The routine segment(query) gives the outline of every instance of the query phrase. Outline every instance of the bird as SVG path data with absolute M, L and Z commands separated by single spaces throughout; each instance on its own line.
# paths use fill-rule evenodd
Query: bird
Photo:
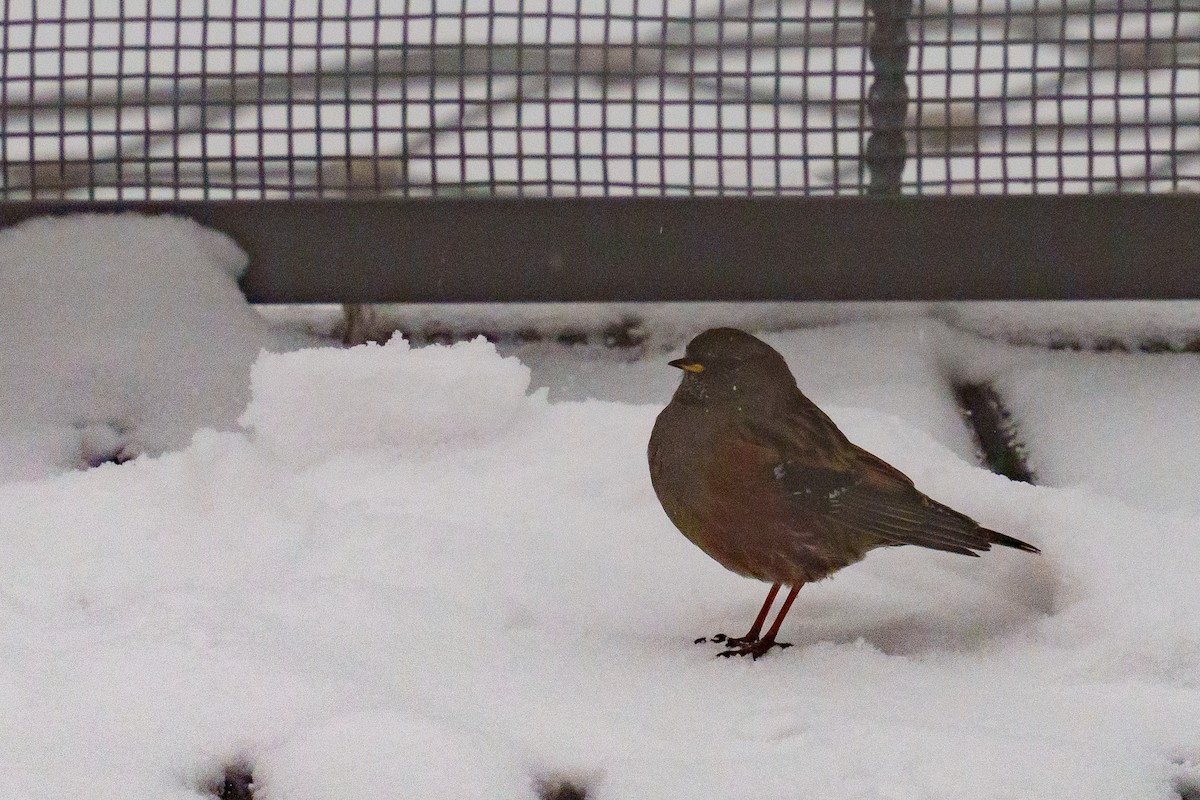
M 783 357 L 772 346 L 737 328 L 721 327 L 704 331 L 688 343 L 684 356 L 668 363 L 684 372 L 670 403 L 657 416 L 647 447 L 652 486 L 667 516 L 685 537 L 728 570 L 771 584 L 766 600 L 748 632 L 741 637 L 712 636 L 726 648 L 720 655 L 760 657 L 775 647 L 790 647 L 775 638 L 802 585 L 818 581 L 859 560 L 875 548 L 911 545 L 973 557 L 997 544 L 1030 553 L 1041 552 L 1035 546 L 989 528 L 920 492 L 906 474 L 849 440 L 830 418 L 801 392 Z M 761 632 L 778 593 L 784 585 L 790 590 L 766 635 Z

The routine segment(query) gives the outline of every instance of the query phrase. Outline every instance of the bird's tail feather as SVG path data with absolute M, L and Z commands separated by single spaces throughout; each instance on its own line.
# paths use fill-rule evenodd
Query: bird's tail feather
M 981 531 L 986 535 L 990 543 L 1008 547 L 1031 553 L 1040 553 L 1039 548 L 1022 541 L 1015 538 L 999 532 L 981 527 Z

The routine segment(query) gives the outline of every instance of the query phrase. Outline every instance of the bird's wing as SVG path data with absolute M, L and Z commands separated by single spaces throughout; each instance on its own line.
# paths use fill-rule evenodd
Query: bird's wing
M 851 531 L 871 534 L 890 544 L 908 544 L 967 555 L 976 555 L 973 551 L 991 549 L 987 533 L 969 518 L 928 498 L 915 489 L 910 488 L 903 492 L 889 491 L 869 484 L 862 475 L 829 470 L 790 460 L 780 462 L 780 482 L 795 504 Z
M 844 529 L 848 534 L 873 536 L 887 544 L 906 544 L 974 556 L 976 550 L 990 550 L 988 532 L 968 517 L 923 495 L 904 473 L 848 441 L 825 415 L 813 416 L 808 408 L 800 408 L 766 424 L 746 423 L 745 433 L 758 450 L 755 460 L 771 473 L 775 485 L 799 519 L 814 519 L 827 529 Z

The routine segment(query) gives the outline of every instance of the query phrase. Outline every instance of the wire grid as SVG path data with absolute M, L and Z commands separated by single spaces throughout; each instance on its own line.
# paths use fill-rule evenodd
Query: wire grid
M 160 199 L 334 196 L 833 195 L 899 191 L 918 194 L 1200 190 L 1200 0 L 561 0 L 6 0 L 0 20 L 0 199 Z

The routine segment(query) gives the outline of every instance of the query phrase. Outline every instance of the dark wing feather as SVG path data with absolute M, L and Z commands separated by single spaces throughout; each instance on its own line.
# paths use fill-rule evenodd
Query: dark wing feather
M 882 544 L 907 544 L 972 556 L 996 543 L 1036 553 L 1032 546 L 982 527 L 969 517 L 923 495 L 904 473 L 850 442 L 817 407 L 797 392 L 799 399 L 785 415 L 765 425 L 750 423 L 746 432 L 759 446 L 774 449 L 773 478 L 799 517 L 816 516 L 834 530 L 843 529 L 847 534 L 875 536 Z
M 983 530 L 969 519 L 936 504 L 911 487 L 901 492 L 884 490 L 868 484 L 862 476 L 849 472 L 825 469 L 791 459 L 781 462 L 775 473 L 780 489 L 788 495 L 797 512 L 816 515 L 840 528 L 856 533 L 873 535 L 883 544 L 909 544 L 973 556 L 976 550 L 987 550 L 990 546 Z

